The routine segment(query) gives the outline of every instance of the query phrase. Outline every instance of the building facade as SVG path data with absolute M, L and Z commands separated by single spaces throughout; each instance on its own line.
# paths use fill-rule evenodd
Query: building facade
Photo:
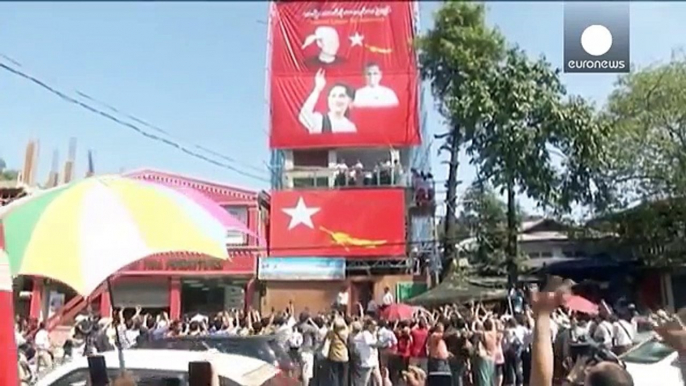
M 257 192 L 161 171 L 147 169 L 126 173 L 128 177 L 167 185 L 191 188 L 199 191 L 224 208 L 246 226 L 244 230 L 227 230 L 227 248 L 230 259 L 223 261 L 187 253 L 180 253 L 152 256 L 128 266 L 115 275 L 112 281 L 112 297 L 104 287 L 98 289 L 88 301 L 75 295 L 62 285 L 39 278 L 33 278 L 30 311 L 31 317 L 47 319 L 50 327 L 65 319 L 69 319 L 84 309 L 90 303 L 102 316 L 108 316 L 113 308 L 132 308 L 139 306 L 152 312 L 166 311 L 174 319 L 186 314 L 217 312 L 232 308 L 241 309 L 258 301 L 257 288 L 255 280 L 257 263 L 264 250 L 265 239 Z
M 258 270 L 263 308 L 283 309 L 291 300 L 299 308 L 306 307 L 315 311 L 328 309 L 341 291 L 348 293 L 350 306 L 373 299 L 379 302 L 385 286 L 394 291 L 410 282 L 425 281 L 428 273 L 438 269 L 434 225 L 433 178 L 430 173 L 430 147 L 428 142 L 416 56 L 410 43 L 418 30 L 418 2 L 370 2 L 358 1 L 341 3 L 301 2 L 278 2 L 270 4 L 267 84 L 269 102 L 272 185 L 270 205 L 268 256 L 261 259 Z

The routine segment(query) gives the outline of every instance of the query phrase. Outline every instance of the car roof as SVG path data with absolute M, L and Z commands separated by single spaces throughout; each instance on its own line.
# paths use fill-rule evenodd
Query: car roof
M 244 386 L 259 386 L 276 375 L 279 371 L 275 367 L 261 360 L 241 355 L 210 352 L 179 350 L 152 350 L 141 349 L 137 350 L 123 350 L 125 368 L 133 370 L 154 370 L 180 372 L 187 372 L 189 362 L 200 361 L 211 361 L 219 376 L 228 379 Z M 67 363 L 57 368 L 48 374 L 35 385 L 39 386 L 49 385 L 65 375 L 75 370 L 88 368 L 87 357 L 78 357 Z M 102 354 L 105 359 L 108 369 L 119 369 L 118 351 L 110 351 Z

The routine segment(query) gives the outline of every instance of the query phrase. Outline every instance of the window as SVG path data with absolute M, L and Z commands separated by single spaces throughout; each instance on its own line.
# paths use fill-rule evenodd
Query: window
M 248 210 L 247 206 L 224 206 L 225 210 L 231 215 L 248 227 Z M 247 236 L 243 233 L 238 231 L 232 230 L 227 230 L 226 243 L 228 245 L 247 245 Z
M 302 167 L 319 167 L 328 168 L 328 150 L 293 150 L 293 164 L 295 168 Z
M 314 178 L 301 177 L 297 178 L 292 178 L 293 188 L 302 188 L 323 187 L 329 187 L 329 181 L 328 177 L 320 177 Z

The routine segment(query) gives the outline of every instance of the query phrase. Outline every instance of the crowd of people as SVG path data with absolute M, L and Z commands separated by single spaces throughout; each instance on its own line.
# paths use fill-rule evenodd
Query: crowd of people
M 354 312 L 343 312 L 338 306 L 328 312 L 314 313 L 306 310 L 296 313 L 293 303 L 285 310 L 273 310 L 265 316 L 254 310 L 222 312 L 212 316 L 190 315 L 182 320 L 170 320 L 166 312 L 155 316 L 136 310 L 118 310 L 112 319 L 106 318 L 77 321 L 72 338 L 64 348 L 65 356 L 77 351 L 106 351 L 114 349 L 118 330 L 120 344 L 126 350 L 141 341 L 169 337 L 203 335 L 275 335 L 301 366 L 301 382 L 306 386 L 428 385 L 433 386 L 549 386 L 555 384 L 583 384 L 589 386 L 633 386 L 631 375 L 613 358 L 595 363 L 597 356 L 583 354 L 571 349 L 585 342 L 596 349 L 621 354 L 631 348 L 641 320 L 631 305 L 615 310 L 603 306 L 595 316 L 573 311 L 564 307 L 569 294 L 568 284 L 551 280 L 549 287 L 540 292 L 534 291 L 521 307 L 512 307 L 512 303 L 449 305 L 429 311 L 419 307 L 411 317 L 399 320 L 389 320 L 383 317 L 385 309 L 394 306 L 390 297 L 381 300 L 378 308 L 369 310 L 358 304 L 353 307 Z M 686 348 L 686 334 L 678 320 L 661 311 L 645 320 L 679 352 Z M 36 347 L 45 363 L 51 356 L 44 326 L 40 326 L 35 338 Z M 18 323 L 18 339 L 24 339 L 21 333 L 29 330 L 25 323 Z
M 345 160 L 340 160 L 336 166 L 337 173 L 335 179 L 335 186 L 384 186 L 399 185 L 403 183 L 403 168 L 398 160 L 391 161 L 387 160 L 377 162 L 372 168 L 366 168 L 360 160 L 349 166 Z

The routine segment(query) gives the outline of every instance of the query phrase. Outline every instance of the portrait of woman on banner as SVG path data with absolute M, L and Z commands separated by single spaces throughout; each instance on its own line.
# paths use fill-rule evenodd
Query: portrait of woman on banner
M 298 118 L 300 123 L 307 129 L 310 134 L 341 133 L 353 133 L 357 132 L 357 127 L 350 119 L 350 111 L 352 107 L 355 96 L 355 90 L 351 86 L 341 83 L 334 84 L 329 90 L 327 97 L 327 111 L 324 113 L 316 112 L 315 109 L 320 96 L 326 87 L 326 82 L 324 70 L 320 69 L 316 73 L 314 81 L 314 88 L 301 107 Z

